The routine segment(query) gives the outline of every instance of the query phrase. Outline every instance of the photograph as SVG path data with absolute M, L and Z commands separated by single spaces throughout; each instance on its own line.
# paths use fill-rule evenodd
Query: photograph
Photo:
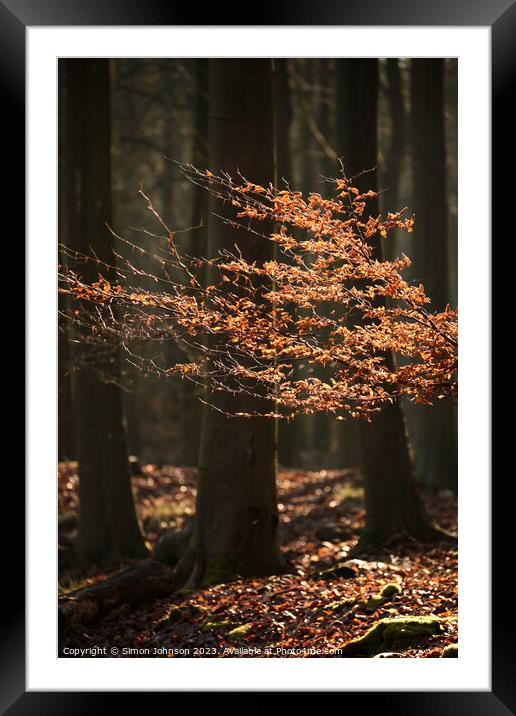
M 58 658 L 358 658 L 438 659 L 459 657 L 458 599 L 458 472 L 458 147 L 458 57 L 340 57 L 59 57 L 57 61 L 57 135 L 56 340 L 58 345 L 56 490 Z
M 510 403 L 510 351 L 502 371 L 492 371 L 492 315 L 507 305 L 492 299 L 493 289 L 510 282 L 510 227 L 510 178 L 516 135 L 513 130 L 516 0 L 428 2 L 424 0 L 345 2 L 263 2 L 251 18 L 242 4 L 204 8 L 152 0 L 0 0 L 0 94 L 6 120 L 3 166 L 7 245 L 13 250 L 4 274 L 16 278 L 15 309 L 5 303 L 5 317 L 24 315 L 25 362 L 11 356 L 10 380 L 24 370 L 25 450 L 8 449 L 16 462 L 6 481 L 12 540 L 3 571 L 10 605 L 0 621 L 0 714 L 71 716 L 109 711 L 134 694 L 209 693 L 342 693 L 356 705 L 402 716 L 508 716 L 516 711 L 514 635 L 506 605 L 514 506 L 493 462 L 502 433 L 492 428 L 492 379 L 500 374 Z

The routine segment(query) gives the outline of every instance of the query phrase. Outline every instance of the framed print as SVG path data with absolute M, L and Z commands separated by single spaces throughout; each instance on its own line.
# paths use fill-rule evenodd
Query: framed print
M 366 3 L 359 5 L 264 3 L 258 24 L 242 24 L 238 7 L 224 22 L 208 8 L 200 26 L 190 9 L 164 8 L 161 3 L 4 1 L 0 3 L 3 99 L 9 120 L 4 195 L 17 235 L 26 227 L 27 305 L 27 479 L 10 480 L 9 504 L 26 513 L 9 549 L 9 612 L 3 613 L 1 671 L 3 713 L 89 713 L 104 692 L 345 691 L 403 713 L 515 713 L 514 650 L 504 585 L 511 521 L 504 489 L 491 481 L 490 377 L 491 237 L 508 230 L 493 200 L 502 193 L 502 162 L 510 167 L 514 142 L 507 102 L 513 85 L 516 12 L 510 0 L 487 4 Z

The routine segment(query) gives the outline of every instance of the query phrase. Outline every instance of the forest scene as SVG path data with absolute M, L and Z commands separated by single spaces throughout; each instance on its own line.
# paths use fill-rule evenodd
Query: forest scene
M 112 59 L 60 59 L 58 65 L 58 327 L 58 653 L 59 657 L 258 658 L 442 658 L 458 656 L 457 445 L 458 384 L 457 235 L 457 60 L 448 58 Z

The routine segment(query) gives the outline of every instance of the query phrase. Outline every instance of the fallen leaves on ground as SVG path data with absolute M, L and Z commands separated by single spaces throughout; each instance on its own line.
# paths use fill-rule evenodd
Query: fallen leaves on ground
M 279 472 L 278 484 L 281 549 L 288 573 L 269 577 L 244 579 L 204 589 L 180 593 L 140 607 L 123 606 L 59 645 L 63 648 L 106 647 L 105 656 L 207 657 L 297 657 L 338 656 L 338 647 L 365 634 L 377 621 L 385 617 L 438 616 L 443 630 L 412 644 L 402 653 L 385 656 L 440 657 L 443 647 L 457 640 L 457 548 L 444 544 L 429 547 L 415 544 L 387 550 L 348 561 L 348 553 L 355 545 L 364 522 L 364 506 L 360 474 L 353 470 L 306 471 L 286 469 Z M 181 527 L 195 509 L 195 469 L 148 465 L 133 480 L 136 503 L 147 541 L 152 544 L 166 528 Z M 456 532 L 456 500 L 449 492 L 424 497 L 428 511 L 433 520 L 447 531 Z M 61 463 L 59 471 L 59 510 L 62 514 L 78 510 L 76 463 Z M 110 570 L 91 566 L 85 570 L 61 570 L 60 587 L 73 588 L 105 578 Z M 344 577 L 327 571 L 345 562 Z M 381 590 L 391 584 L 399 585 L 399 589 Z M 113 572 L 123 565 L 113 565 Z

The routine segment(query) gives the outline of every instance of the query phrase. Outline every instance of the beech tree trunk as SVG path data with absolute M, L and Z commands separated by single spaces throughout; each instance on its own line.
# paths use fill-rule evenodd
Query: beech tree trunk
M 178 567 L 178 574 L 183 575 L 189 586 L 218 583 L 242 576 L 270 574 L 279 571 L 280 565 L 277 537 L 277 515 L 274 420 L 266 418 L 229 418 L 212 408 L 207 408 L 204 413 L 201 441 L 195 527 L 191 546 Z M 235 176 L 238 170 L 253 181 L 266 185 L 274 179 L 273 142 L 273 81 L 271 60 L 223 59 L 209 61 L 209 105 L 210 168 L 214 171 L 225 170 Z M 233 250 L 236 242 L 246 260 L 260 262 L 272 258 L 272 243 L 243 230 L 237 231 L 210 215 L 209 230 L 209 255 L 214 256 L 221 249 Z M 235 397 L 228 394 L 208 395 L 210 401 L 220 410 L 232 413 L 240 411 L 249 412 L 264 409 L 255 400 L 242 396 Z M 213 200 L 212 211 L 220 214 L 225 210 L 218 200 Z
M 58 349 L 58 460 L 62 461 L 75 459 L 71 386 L 70 363 L 70 349 L 68 335 L 68 327 L 65 321 L 59 320 Z M 66 188 L 65 152 L 65 137 L 59 132 L 58 157 L 58 197 L 64 197 Z M 58 87 L 59 99 L 58 105 L 59 121 L 61 127 L 65 121 L 66 103 L 66 88 L 62 72 L 59 77 Z M 60 244 L 64 243 L 66 234 L 66 203 L 60 209 L 58 217 L 58 239 Z M 58 294 L 58 310 L 65 310 L 67 306 L 66 296 Z M 59 254 L 61 260 L 61 250 Z
M 360 158 L 356 157 L 354 152 L 355 132 L 359 131 L 360 123 L 357 119 L 357 108 L 354 104 L 356 100 L 357 90 L 356 83 L 353 77 L 352 70 L 347 66 L 352 60 L 336 60 L 335 76 L 336 88 L 336 118 L 335 147 L 337 154 L 343 163 L 346 173 L 350 176 L 355 172 L 361 171 L 364 167 L 360 165 Z M 340 424 L 340 429 L 338 457 L 344 467 L 356 467 L 361 464 L 362 457 L 360 433 L 357 421 L 350 419 Z M 335 172 L 339 171 L 337 166 Z
M 208 63 L 206 59 L 196 59 L 193 66 L 195 81 L 195 102 L 193 112 L 193 144 L 192 149 L 193 163 L 196 167 L 205 168 L 208 163 Z M 202 420 L 202 405 L 198 399 L 201 388 L 183 380 L 180 385 L 181 397 L 183 459 L 184 465 L 197 466 L 198 461 L 200 437 L 199 432 L 199 426 Z M 208 192 L 203 188 L 193 185 L 190 188 L 193 193 L 191 221 L 191 227 L 198 227 L 201 223 L 203 228 L 194 228 L 189 234 L 188 239 L 189 253 L 193 256 L 200 256 L 205 255 L 206 247 L 206 237 L 209 212 Z M 204 271 L 200 278 L 204 286 L 206 278 Z
M 279 188 L 283 188 L 283 181 L 292 182 L 289 134 L 292 111 L 288 78 L 287 59 L 273 59 L 274 81 L 274 150 L 275 168 L 274 185 Z M 296 420 L 289 421 L 281 420 L 277 426 L 278 459 L 280 465 L 290 467 L 295 464 L 295 453 L 296 437 L 299 424 Z M 276 250 L 275 244 L 272 250 Z
M 450 299 L 449 285 L 446 162 L 444 125 L 444 59 L 416 59 L 411 61 L 411 121 L 412 165 L 415 218 L 412 258 L 414 274 L 417 280 L 422 282 L 432 302 L 431 309 L 437 311 L 444 310 Z M 410 407 L 409 424 L 413 432 L 416 472 L 423 486 L 435 490 L 446 488 L 456 491 L 458 470 L 456 413 L 450 401 L 437 401 L 432 407 L 415 405 Z
M 209 118 L 208 113 L 209 106 L 208 101 L 208 62 L 204 59 L 196 59 L 195 64 L 195 101 L 193 113 L 193 163 L 196 167 L 205 168 L 209 160 L 208 149 Z M 193 256 L 199 256 L 206 250 L 205 233 L 208 222 L 209 210 L 209 194 L 204 188 L 193 185 L 192 222 L 192 226 L 197 226 L 202 222 L 203 230 L 196 229 L 191 232 L 190 250 Z
M 429 522 L 424 513 L 418 494 L 403 412 L 400 404 L 397 402 L 386 408 L 369 423 L 363 420 L 358 421 L 361 449 L 361 461 L 363 469 L 366 507 L 366 525 L 357 549 L 380 545 L 402 538 L 410 538 L 426 541 L 441 536 Z M 338 151 L 343 155 L 344 167 L 349 178 L 363 171 L 367 172 L 354 181 L 360 190 L 377 189 L 377 144 L 378 60 L 374 59 L 338 60 L 338 96 L 340 145 Z M 378 203 L 373 201 L 368 203 L 367 210 L 370 215 L 378 216 Z M 377 257 L 381 258 L 381 244 L 375 238 Z M 384 356 L 389 364 L 393 364 L 392 353 Z
M 391 124 L 391 134 L 387 157 L 387 173 L 388 187 L 387 200 L 392 211 L 398 207 L 400 191 L 400 184 L 403 161 L 405 153 L 406 131 L 406 116 L 403 102 L 402 81 L 399 60 L 398 58 L 386 59 L 386 71 L 388 86 L 388 99 Z
M 115 354 L 110 366 L 113 383 L 102 383 L 94 372 L 86 369 L 73 373 L 73 408 L 77 455 L 79 462 L 79 529 L 76 547 L 79 555 L 93 561 L 145 556 L 147 552 L 137 521 L 132 494 L 120 387 L 115 384 L 119 371 L 119 359 Z M 60 70 L 65 72 L 67 91 L 66 144 L 68 151 L 66 166 L 69 203 L 67 207 L 68 245 L 86 254 L 93 250 L 100 259 L 112 263 L 111 238 L 105 224 L 110 222 L 111 211 L 110 152 L 110 68 L 108 60 L 75 59 L 60 62 Z M 80 272 L 86 282 L 90 283 L 98 279 L 99 270 L 108 281 L 111 273 L 92 261 L 80 266 Z

